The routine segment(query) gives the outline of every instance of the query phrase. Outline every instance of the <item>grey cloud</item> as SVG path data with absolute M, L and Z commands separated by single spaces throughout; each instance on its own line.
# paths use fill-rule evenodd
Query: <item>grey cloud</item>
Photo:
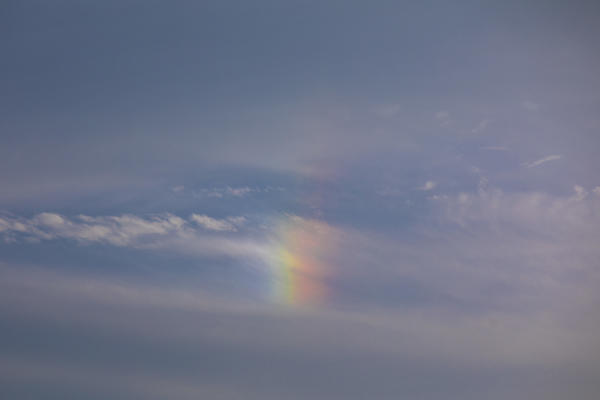
M 489 312 L 481 316 L 433 309 L 409 310 L 314 309 L 294 310 L 279 309 L 269 305 L 206 295 L 200 290 L 166 289 L 154 286 L 64 275 L 27 268 L 14 268 L 3 265 L 0 313 L 11 323 L 12 332 L 26 332 L 34 326 L 45 330 L 43 337 L 30 334 L 9 338 L 5 329 L 0 334 L 11 347 L 0 347 L 0 378 L 29 387 L 40 388 L 45 381 L 60 389 L 79 384 L 84 391 L 106 390 L 120 396 L 138 395 L 143 398 L 213 396 L 228 399 L 243 395 L 248 398 L 278 398 L 285 392 L 293 398 L 361 398 L 366 393 L 382 398 L 394 398 L 399 393 L 437 399 L 441 389 L 455 399 L 465 395 L 464 382 L 483 379 L 480 385 L 471 386 L 477 395 L 490 394 L 500 399 L 508 393 L 517 397 L 537 388 L 536 375 L 546 376 L 548 368 L 562 377 L 552 386 L 572 394 L 578 380 L 566 372 L 572 364 L 594 366 L 595 355 L 588 350 L 597 344 L 597 337 L 575 330 L 552 317 Z M 503 394 L 490 384 L 501 369 L 512 388 Z M 585 370 L 587 390 L 593 390 L 593 370 Z M 435 376 L 437 385 L 421 383 L 423 375 Z M 583 391 L 582 399 L 593 398 L 593 393 Z M 545 398 L 550 390 L 532 397 Z M 44 341 L 44 351 L 36 351 Z M 518 385 L 523 373 L 528 377 Z
M 600 197 L 577 185 L 570 195 L 558 196 L 545 193 L 504 193 L 491 187 L 476 194 L 441 195 L 430 201 L 435 212 L 413 230 L 410 241 L 405 236 L 329 227 L 318 240 L 336 238 L 339 251 L 329 259 L 335 269 L 328 280 L 333 292 L 330 303 L 319 308 L 281 309 L 265 302 L 234 296 L 220 297 L 201 288 L 165 288 L 156 283 L 126 282 L 64 275 L 41 269 L 2 267 L 0 310 L 16 331 L 26 332 L 34 325 L 52 337 L 52 345 L 37 353 L 40 339 L 27 334 L 2 353 L 2 374 L 31 387 L 47 379 L 58 388 L 72 385 L 71 369 L 78 368 L 84 392 L 98 388 L 89 376 L 98 375 L 115 394 L 153 398 L 145 381 L 164 382 L 159 393 L 185 398 L 197 396 L 275 398 L 291 391 L 298 398 L 351 398 L 365 393 L 388 399 L 400 393 L 428 398 L 440 398 L 430 385 L 416 384 L 424 376 L 436 376 L 437 387 L 455 398 L 467 396 L 550 398 L 568 394 L 591 400 L 596 394 L 599 320 L 593 316 L 598 303 L 596 264 L 600 217 L 597 213 Z M 79 223 L 107 225 L 110 220 L 128 233 L 129 240 L 155 234 L 162 239 L 138 245 L 203 256 L 213 249 L 242 258 L 268 250 L 249 239 L 188 235 L 189 223 L 166 214 L 155 218 L 80 217 L 77 221 L 57 214 L 42 213 L 20 224 L 70 238 Z M 405 287 L 420 290 L 424 301 L 412 301 Z M 538 382 L 559 375 L 548 390 L 540 390 Z M 78 343 L 93 343 L 96 350 L 77 344 L 71 352 L 59 343 Z M 500 370 L 505 378 L 503 389 L 492 385 Z M 480 381 L 469 393 L 463 391 L 465 382 Z M 108 357 L 101 354 L 107 349 L 127 349 Z M 399 371 L 405 382 L 397 385 Z M 15 217 L 2 225 L 15 225 Z M 581 373 L 571 374 L 573 364 Z

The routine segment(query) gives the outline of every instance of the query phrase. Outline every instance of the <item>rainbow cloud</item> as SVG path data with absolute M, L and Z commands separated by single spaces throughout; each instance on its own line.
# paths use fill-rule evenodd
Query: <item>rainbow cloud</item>
M 336 246 L 335 231 L 326 223 L 312 219 L 306 219 L 295 216 L 288 216 L 278 223 L 277 236 L 273 243 L 273 247 L 270 260 L 271 296 L 276 303 L 293 306 L 301 306 L 318 304 L 326 300 L 329 295 L 329 289 L 326 283 L 326 278 L 333 272 L 329 260 Z

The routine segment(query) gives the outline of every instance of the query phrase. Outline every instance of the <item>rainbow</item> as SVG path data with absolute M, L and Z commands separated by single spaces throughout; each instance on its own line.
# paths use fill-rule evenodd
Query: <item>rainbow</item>
M 330 294 L 325 280 L 332 271 L 328 258 L 333 251 L 334 237 L 333 229 L 325 223 L 314 219 L 306 219 L 295 216 L 287 216 L 278 223 L 277 236 L 273 243 L 272 259 L 270 263 L 271 281 L 271 294 L 272 300 L 279 304 L 291 306 L 307 306 L 322 303 Z

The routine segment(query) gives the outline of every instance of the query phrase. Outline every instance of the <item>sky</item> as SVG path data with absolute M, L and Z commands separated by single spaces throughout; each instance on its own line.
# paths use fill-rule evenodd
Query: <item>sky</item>
M 3 399 L 384 399 L 596 400 L 600 393 L 600 122 L 600 6 L 595 1 L 374 1 L 298 0 L 144 1 L 6 0 L 0 7 L 0 394 Z

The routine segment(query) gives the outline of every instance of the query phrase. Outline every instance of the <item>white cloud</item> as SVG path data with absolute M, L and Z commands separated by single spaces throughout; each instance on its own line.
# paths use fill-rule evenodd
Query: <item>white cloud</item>
M 79 216 L 79 219 L 85 223 L 81 224 L 73 224 L 73 228 L 64 236 L 74 238 L 79 240 L 98 241 L 106 241 L 112 244 L 122 246 L 131 245 L 142 239 L 154 236 L 163 236 L 183 232 L 185 220 L 171 214 L 166 214 L 146 219 L 131 215 L 100 217 Z
M 60 238 L 71 239 L 83 242 L 101 242 L 108 243 L 118 246 L 140 246 L 142 242 L 156 238 L 188 237 L 193 236 L 196 232 L 184 219 L 169 213 L 144 218 L 127 214 L 119 216 L 102 216 L 96 217 L 81 215 L 71 219 L 55 213 L 44 212 L 27 219 L 12 217 L 5 217 L 0 220 L 0 232 L 6 235 L 22 234 L 29 238 L 40 239 L 49 239 Z M 218 231 L 234 231 L 246 221 L 245 217 L 230 217 L 224 220 L 218 220 L 205 215 L 199 215 L 193 214 L 191 220 L 201 225 L 206 229 Z
M 247 221 L 246 217 L 242 216 L 230 216 L 232 217 L 227 217 L 227 221 L 228 221 L 234 225 L 240 227 L 238 226 L 244 225 Z
M 586 198 L 588 194 L 587 190 L 581 186 L 579 185 L 575 185 L 574 188 L 575 194 L 573 197 L 575 201 L 580 201 Z
M 51 227 L 55 227 L 55 228 L 64 226 L 66 222 L 64 218 L 57 214 L 44 212 L 44 213 L 39 214 L 34 218 L 39 224 Z
M 419 187 L 420 190 L 427 191 L 434 189 L 436 187 L 437 183 L 433 181 L 428 181 L 423 184 L 423 185 Z
M 268 257 L 268 244 L 264 238 L 258 240 L 246 237 L 227 237 L 222 234 L 235 232 L 248 221 L 242 216 L 234 216 L 220 220 L 205 215 L 193 214 L 188 221 L 172 214 L 167 213 L 144 218 L 132 215 L 110 216 L 97 217 L 82 215 L 72 218 L 52 213 L 41 213 L 29 219 L 14 217 L 0 217 L 0 234 L 6 243 L 21 240 L 32 242 L 43 240 L 64 239 L 74 240 L 82 244 L 101 243 L 122 247 L 173 252 L 197 257 L 212 256 L 223 256 L 266 261 Z M 195 225 L 200 225 L 202 229 L 197 229 Z
M 219 188 L 203 189 L 196 193 L 195 194 L 196 197 L 201 197 L 222 198 L 228 196 L 239 197 L 243 197 L 253 192 L 259 192 L 262 190 L 258 188 L 251 188 L 247 186 L 243 187 L 232 187 L 228 186 L 223 188 Z
M 564 156 L 560 155 L 551 155 L 547 156 L 532 162 L 522 164 L 529 168 L 536 167 L 542 164 L 547 162 L 561 159 Z
M 225 219 L 217 219 L 201 214 L 191 214 L 190 219 L 199 225 L 208 230 L 215 231 L 230 231 L 232 232 L 237 231 L 237 227 L 241 225 L 246 221 L 245 217 L 241 216 L 235 217 L 229 217 Z

